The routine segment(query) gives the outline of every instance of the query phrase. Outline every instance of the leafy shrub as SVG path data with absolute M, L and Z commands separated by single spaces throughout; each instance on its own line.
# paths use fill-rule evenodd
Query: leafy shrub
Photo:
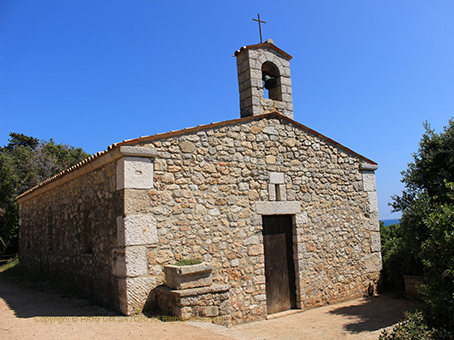
M 405 312 L 405 319 L 394 327 L 391 331 L 384 330 L 380 336 L 379 340 L 448 340 L 453 339 L 454 334 L 440 328 L 433 328 L 428 325 L 426 320 L 427 318 L 424 312 L 420 311 L 413 312 Z
M 433 331 L 425 324 L 424 320 L 423 313 L 418 311 L 412 313 L 410 312 L 405 312 L 405 319 L 394 327 L 391 331 L 384 330 L 380 336 L 380 340 L 418 340 L 433 339 Z

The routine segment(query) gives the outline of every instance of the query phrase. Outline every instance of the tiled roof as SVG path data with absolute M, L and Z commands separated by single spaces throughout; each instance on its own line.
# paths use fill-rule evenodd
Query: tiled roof
M 160 139 L 183 135 L 209 129 L 217 128 L 230 125 L 268 118 L 275 118 L 285 120 L 319 138 L 342 149 L 347 152 L 356 156 L 365 162 L 374 165 L 378 164 L 329 138 L 289 118 L 282 115 L 276 111 L 256 116 L 246 117 L 203 125 L 158 134 L 125 140 L 119 143 L 115 143 L 111 145 L 104 151 L 99 152 L 93 155 L 71 167 L 51 177 L 43 182 L 20 195 L 15 199 L 20 199 L 41 188 L 83 168 L 88 167 L 95 162 L 113 152 L 122 146 L 133 145 Z

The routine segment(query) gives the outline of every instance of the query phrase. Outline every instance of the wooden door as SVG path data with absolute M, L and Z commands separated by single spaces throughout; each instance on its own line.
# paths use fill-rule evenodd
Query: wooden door
M 269 216 L 263 216 L 263 234 L 265 263 L 267 313 L 271 314 L 291 309 L 296 307 L 296 298 L 295 275 L 293 256 L 292 227 L 292 219 L 291 215 L 273 215 Z

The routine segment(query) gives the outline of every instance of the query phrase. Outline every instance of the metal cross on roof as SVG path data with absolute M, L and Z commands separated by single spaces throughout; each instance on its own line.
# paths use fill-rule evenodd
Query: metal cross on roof
M 253 21 L 257 21 L 259 25 L 260 39 L 260 43 L 262 43 L 262 36 L 261 27 L 261 23 L 266 23 L 265 21 L 261 21 L 260 19 L 260 15 L 258 12 L 258 19 L 252 19 Z

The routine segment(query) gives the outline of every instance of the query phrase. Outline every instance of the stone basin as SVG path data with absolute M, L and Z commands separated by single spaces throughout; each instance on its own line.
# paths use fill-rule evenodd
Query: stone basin
M 204 262 L 199 264 L 183 266 L 169 265 L 164 266 L 164 270 L 166 282 L 167 286 L 172 289 L 186 289 L 209 286 L 212 284 L 212 264 Z

